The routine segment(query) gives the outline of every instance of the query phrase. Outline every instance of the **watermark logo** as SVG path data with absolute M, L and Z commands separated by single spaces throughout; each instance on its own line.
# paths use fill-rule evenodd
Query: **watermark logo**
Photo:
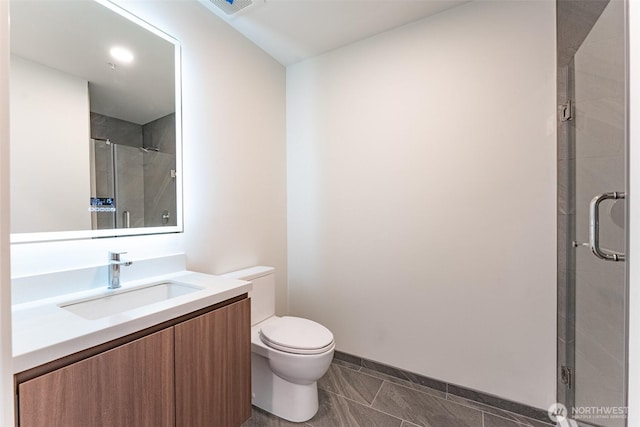
M 558 423 L 567 420 L 568 414 L 567 407 L 560 403 L 553 403 L 548 409 L 548 415 L 551 420 Z
M 572 416 L 577 419 L 587 420 L 592 419 L 592 420 L 613 419 L 625 419 L 627 416 L 628 408 L 623 406 L 579 406 L 572 409 Z
M 550 420 L 556 423 L 557 427 L 578 427 L 577 421 L 573 419 L 584 420 L 597 420 L 619 418 L 626 418 L 627 412 L 627 407 L 603 406 L 604 407 L 584 406 L 573 407 L 570 413 L 565 405 L 558 403 L 553 403 L 548 409 L 548 415 Z

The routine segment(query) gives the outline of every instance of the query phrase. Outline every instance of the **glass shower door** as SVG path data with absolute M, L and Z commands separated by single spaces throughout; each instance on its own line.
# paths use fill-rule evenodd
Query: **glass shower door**
M 113 154 L 114 166 L 114 181 L 116 205 L 115 222 L 115 228 L 133 228 L 144 227 L 144 185 L 143 162 L 143 151 L 136 147 L 118 144 L 111 144 L 114 148 Z
M 575 189 L 575 250 L 574 327 L 573 408 L 568 408 L 574 419 L 598 426 L 612 427 L 625 426 L 626 386 L 626 327 L 627 263 L 623 260 L 626 249 L 626 206 L 625 197 L 627 180 L 626 165 L 626 47 L 625 2 L 618 0 L 611 0 L 576 53 L 574 59 Z
M 177 226 L 177 215 L 176 158 L 175 154 L 162 152 L 119 144 L 101 139 L 91 139 L 91 191 L 93 199 L 111 199 L 112 205 L 92 210 L 92 229 L 104 229 Z
M 143 152 L 138 148 L 114 143 L 107 140 L 97 139 L 92 139 L 91 162 L 91 187 L 92 197 L 101 199 L 112 198 L 113 204 L 107 209 L 95 210 L 92 214 L 92 228 L 100 230 L 105 229 L 143 227 L 145 218 L 144 207 L 144 191 Z

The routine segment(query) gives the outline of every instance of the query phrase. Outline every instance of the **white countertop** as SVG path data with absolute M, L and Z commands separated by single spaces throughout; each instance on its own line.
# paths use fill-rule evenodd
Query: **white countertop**
M 143 285 L 170 280 L 204 289 L 127 311 L 123 313 L 94 320 L 87 320 L 60 307 L 61 303 L 98 296 L 105 293 L 105 288 L 95 289 L 57 296 L 12 306 L 13 332 L 13 363 L 14 373 L 21 372 L 71 354 L 127 335 L 166 321 L 224 301 L 248 292 L 253 288 L 251 282 L 187 271 L 182 271 L 124 283 L 120 289 L 110 292 L 118 292 Z

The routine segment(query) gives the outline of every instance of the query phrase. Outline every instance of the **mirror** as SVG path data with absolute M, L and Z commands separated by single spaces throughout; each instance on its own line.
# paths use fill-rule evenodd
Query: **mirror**
M 66 1 L 36 0 L 11 0 L 11 74 L 10 79 L 11 149 L 11 242 L 23 242 L 157 233 L 182 231 L 181 172 L 180 51 L 177 41 L 107 1 L 82 0 Z

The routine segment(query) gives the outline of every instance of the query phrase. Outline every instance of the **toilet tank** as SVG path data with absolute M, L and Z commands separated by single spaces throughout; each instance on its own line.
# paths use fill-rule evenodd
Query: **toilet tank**
M 251 281 L 253 285 L 253 289 L 248 293 L 251 300 L 251 325 L 254 325 L 274 315 L 275 313 L 275 270 L 273 267 L 259 266 L 254 267 L 223 274 L 222 277 L 242 280 Z

